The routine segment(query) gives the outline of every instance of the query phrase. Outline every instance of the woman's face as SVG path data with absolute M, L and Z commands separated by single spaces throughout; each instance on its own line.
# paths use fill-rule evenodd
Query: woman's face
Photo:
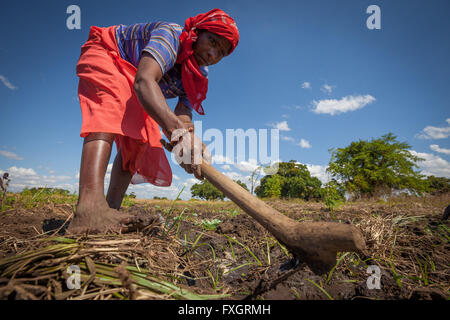
M 198 39 L 193 44 L 194 56 L 199 66 L 204 66 L 213 65 L 219 62 L 222 58 L 228 54 L 231 49 L 231 42 L 225 38 L 214 33 L 204 30 L 198 29 Z

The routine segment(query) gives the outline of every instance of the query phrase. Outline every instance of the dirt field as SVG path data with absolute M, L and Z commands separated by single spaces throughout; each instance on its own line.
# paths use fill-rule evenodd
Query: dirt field
M 450 194 L 437 197 L 417 198 L 398 198 L 387 201 L 349 202 L 331 214 L 322 203 L 274 200 L 267 203 L 296 221 L 336 221 L 355 224 L 363 231 L 370 254 L 365 258 L 352 253 L 339 253 L 335 269 L 324 275 L 315 275 L 301 262 L 293 261 L 288 251 L 265 230 L 231 202 L 135 200 L 122 210 L 126 212 L 158 215 L 162 222 L 143 232 L 121 235 L 85 235 L 76 239 L 64 236 L 65 222 L 70 218 L 74 203 L 55 203 L 48 201 L 28 209 L 17 203 L 11 208 L 0 213 L 0 299 L 184 299 L 183 292 L 193 293 L 187 298 L 200 299 L 298 299 L 302 300 L 333 299 L 450 299 L 450 230 L 448 221 L 441 221 L 443 211 L 450 202 Z M 68 290 L 66 283 L 69 276 L 66 270 L 69 265 L 78 265 L 82 272 L 80 289 Z M 379 288 L 368 289 L 369 265 L 378 266 L 380 271 Z M 376 279 L 372 277 L 369 282 L 376 287 Z

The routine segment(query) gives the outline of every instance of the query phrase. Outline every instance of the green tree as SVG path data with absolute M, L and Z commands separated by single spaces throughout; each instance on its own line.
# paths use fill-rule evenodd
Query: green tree
M 224 196 L 222 192 L 220 191 L 215 187 L 208 181 L 205 178 L 201 183 L 195 184 L 191 187 L 191 196 L 193 197 L 197 197 L 201 199 L 210 200 L 223 200 Z
M 408 150 L 412 147 L 406 143 L 397 141 L 395 135 L 388 133 L 380 138 L 369 141 L 361 140 L 356 142 L 352 142 L 348 147 L 332 150 L 332 156 L 327 170 L 331 176 L 340 182 L 346 191 L 356 197 L 367 196 L 374 196 L 382 194 L 388 194 L 395 190 L 407 189 L 411 191 L 421 192 L 424 191 L 426 186 L 419 172 L 413 171 L 417 166 L 416 161 L 424 160 L 414 155 Z
M 450 192 L 450 179 L 443 177 L 436 177 L 432 175 L 433 176 L 428 176 L 425 180 L 427 187 L 427 192 L 429 192 L 436 195 L 445 193 Z
M 239 180 L 234 180 L 236 183 L 242 187 L 247 191 L 249 191 L 249 190 L 246 184 L 243 182 Z
M 321 198 L 321 183 L 319 179 L 311 176 L 307 166 L 299 163 L 294 160 L 287 162 L 280 162 L 278 171 L 276 174 L 267 176 L 261 179 L 261 183 L 255 190 L 256 195 L 259 197 L 301 198 L 307 200 Z
M 214 186 L 208 181 L 205 178 L 201 183 L 195 184 L 191 187 L 191 196 L 193 197 L 197 197 L 201 199 L 210 200 L 223 200 L 225 197 L 223 193 Z M 235 180 L 235 182 L 246 190 L 248 191 L 248 189 L 247 185 L 239 180 Z
M 344 203 L 345 199 L 344 195 L 345 193 L 341 186 L 335 181 L 333 180 L 326 183 L 326 184 L 322 190 L 322 196 L 325 204 L 329 210 L 332 214 L 334 213 L 334 209 L 338 207 Z M 334 214 L 333 217 L 334 219 Z
M 267 176 L 261 179 L 261 183 L 257 188 L 256 186 L 255 192 L 258 197 L 273 197 L 280 198 L 281 196 L 281 192 L 284 181 L 284 178 L 279 175 L 275 174 L 276 175 Z

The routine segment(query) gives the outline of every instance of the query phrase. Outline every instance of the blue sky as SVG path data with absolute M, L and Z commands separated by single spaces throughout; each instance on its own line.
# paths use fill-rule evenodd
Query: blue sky
M 4 5 L 0 14 L 0 93 L 1 101 L 0 172 L 10 171 L 12 192 L 20 190 L 25 186 L 61 187 L 77 191 L 82 142 L 80 137 L 81 115 L 77 97 L 77 79 L 75 68 L 82 44 L 86 41 L 90 27 L 157 21 L 175 22 L 183 26 L 185 18 L 217 7 L 223 9 L 235 19 L 240 32 L 240 42 L 233 54 L 210 68 L 208 97 L 204 104 L 206 116 L 194 115 L 194 120 L 202 120 L 203 131 L 209 128 L 219 129 L 225 134 L 225 129 L 280 129 L 279 158 L 283 161 L 296 160 L 309 166 L 312 173 L 325 181 L 325 170 L 330 158 L 329 148 L 346 146 L 353 140 L 375 138 L 392 131 L 402 141 L 409 142 L 414 152 L 426 159 L 421 165 L 422 173 L 450 177 L 450 98 L 448 94 L 450 69 L 450 21 L 448 17 L 450 2 L 402 0 L 384 1 L 343 0 L 271 1 L 179 1 L 162 2 L 127 0 L 125 6 L 123 1 L 98 1 L 14 1 Z M 144 199 L 162 195 L 173 199 L 182 186 L 186 186 L 183 198 L 190 198 L 189 187 L 197 181 L 173 163 L 174 181 L 170 188 L 159 188 L 146 184 L 132 186 L 128 189 Z M 215 164 L 216 168 L 233 178 L 247 179 L 257 160 L 247 159 L 245 163 Z M 67 7 L 74 4 L 81 8 L 81 30 L 70 30 L 66 28 Z M 381 10 L 381 30 L 369 30 L 366 25 L 368 5 L 378 5 Z M 168 100 L 170 107 L 177 101 Z M 116 153 L 114 148 L 110 164 Z

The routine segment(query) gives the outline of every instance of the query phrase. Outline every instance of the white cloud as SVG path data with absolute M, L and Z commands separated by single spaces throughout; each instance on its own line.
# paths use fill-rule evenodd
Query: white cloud
M 173 179 L 176 180 L 180 180 L 180 179 L 177 175 L 173 174 Z
M 362 108 L 376 100 L 373 96 L 369 95 L 364 96 L 360 95 L 358 96 L 348 96 L 344 97 L 339 100 L 333 99 L 327 99 L 318 101 L 313 101 L 314 108 L 312 111 L 319 114 L 328 114 L 333 115 L 357 110 Z
M 222 155 L 213 155 L 212 158 L 212 164 L 233 164 L 233 161 L 227 157 Z
M 422 171 L 421 173 L 425 175 L 434 175 L 434 176 L 450 178 L 450 163 L 444 159 L 438 156 L 432 154 L 426 153 L 421 153 L 411 150 L 411 154 L 425 159 L 424 161 L 419 161 L 417 163 Z
M 310 172 L 311 176 L 319 178 L 319 181 L 320 179 L 322 183 L 326 183 L 330 180 L 329 177 L 328 173 L 326 172 L 327 166 L 318 165 L 306 164 L 307 167 Z
M 297 105 L 282 105 L 281 108 L 291 111 L 294 110 L 299 110 L 304 108 L 303 106 Z M 289 115 L 285 114 L 283 114 L 282 117 L 285 118 L 289 118 Z
M 281 135 L 281 140 L 292 142 L 295 142 L 295 139 L 289 136 L 285 136 Z
M 328 173 L 327 174 L 326 169 L 329 167 L 327 166 L 318 165 L 308 164 L 303 164 L 306 165 L 311 175 L 311 176 L 316 177 L 324 184 L 331 180 L 330 179 Z M 303 163 L 297 162 L 295 163 L 297 164 L 301 164 Z
M 302 138 L 298 144 L 301 148 L 311 148 L 311 146 L 309 142 L 309 141 L 306 140 Z
M 439 147 L 439 145 L 432 144 L 434 145 L 430 145 L 430 149 L 436 152 L 445 154 L 450 155 L 450 149 L 442 148 Z
M 18 88 L 12 84 L 5 76 L 1 75 L 0 76 L 0 80 L 8 89 L 12 90 L 16 90 Z
M 227 165 L 223 165 L 221 168 L 224 170 L 229 170 L 227 171 L 231 170 L 231 169 L 230 165 L 226 164 Z
M 253 172 L 258 166 L 257 161 L 254 159 L 249 159 L 249 161 L 241 161 L 241 162 L 234 165 L 235 167 L 241 171 L 246 172 Z
M 71 183 L 68 181 L 74 178 L 70 176 L 60 175 L 61 176 L 53 175 L 47 176 L 38 174 L 31 168 L 23 168 L 14 166 L 4 170 L 0 170 L 0 175 L 7 171 L 11 180 L 10 185 L 10 191 L 17 192 L 21 191 L 25 187 L 31 188 L 35 187 L 62 188 L 68 190 L 72 192 L 76 189 L 76 184 Z
M 36 172 L 31 168 L 19 168 L 15 166 L 8 168 L 7 172 L 9 172 L 10 176 L 14 175 L 22 177 L 25 177 L 38 176 Z
M 287 136 L 283 136 L 282 134 L 281 139 L 281 140 L 290 142 L 294 143 L 302 148 L 311 148 L 310 142 L 302 138 L 297 144 L 296 141 L 293 137 Z
M 310 82 L 303 82 L 301 86 L 303 89 L 311 89 L 311 85 Z
M 24 158 L 19 156 L 16 154 L 12 152 L 4 150 L 0 150 L 0 155 L 10 159 L 17 160 L 24 160 Z
M 184 183 L 185 186 L 192 186 L 194 184 L 199 183 L 199 180 L 195 178 L 188 178 Z
M 168 187 L 161 187 L 155 186 L 149 183 L 137 184 L 130 184 L 126 194 L 130 194 L 132 191 L 138 198 L 147 199 L 153 199 L 154 196 L 161 197 L 165 197 L 169 199 L 175 199 L 182 189 L 184 184 L 187 184 L 180 196 L 180 200 L 181 199 L 187 200 L 191 198 L 190 193 L 190 187 L 195 183 L 184 183 L 174 184 Z M 196 183 L 200 182 L 196 179 L 194 179 Z
M 241 182 L 244 178 L 245 177 L 241 174 L 236 172 L 230 171 L 226 171 L 228 172 L 223 172 L 221 173 L 233 180 L 241 180 Z
M 321 89 L 320 90 L 325 93 L 330 94 L 331 94 L 333 90 L 336 87 L 331 85 L 325 84 L 321 87 Z
M 280 131 L 289 131 L 291 130 L 288 125 L 287 121 L 281 121 L 283 122 L 278 122 L 274 124 L 272 124 L 272 127 L 279 130 Z
M 422 132 L 416 135 L 417 138 L 424 139 L 444 139 L 449 137 L 450 135 L 450 126 L 445 127 L 426 126 L 422 131 Z M 450 118 L 449 118 L 445 120 L 450 125 Z

